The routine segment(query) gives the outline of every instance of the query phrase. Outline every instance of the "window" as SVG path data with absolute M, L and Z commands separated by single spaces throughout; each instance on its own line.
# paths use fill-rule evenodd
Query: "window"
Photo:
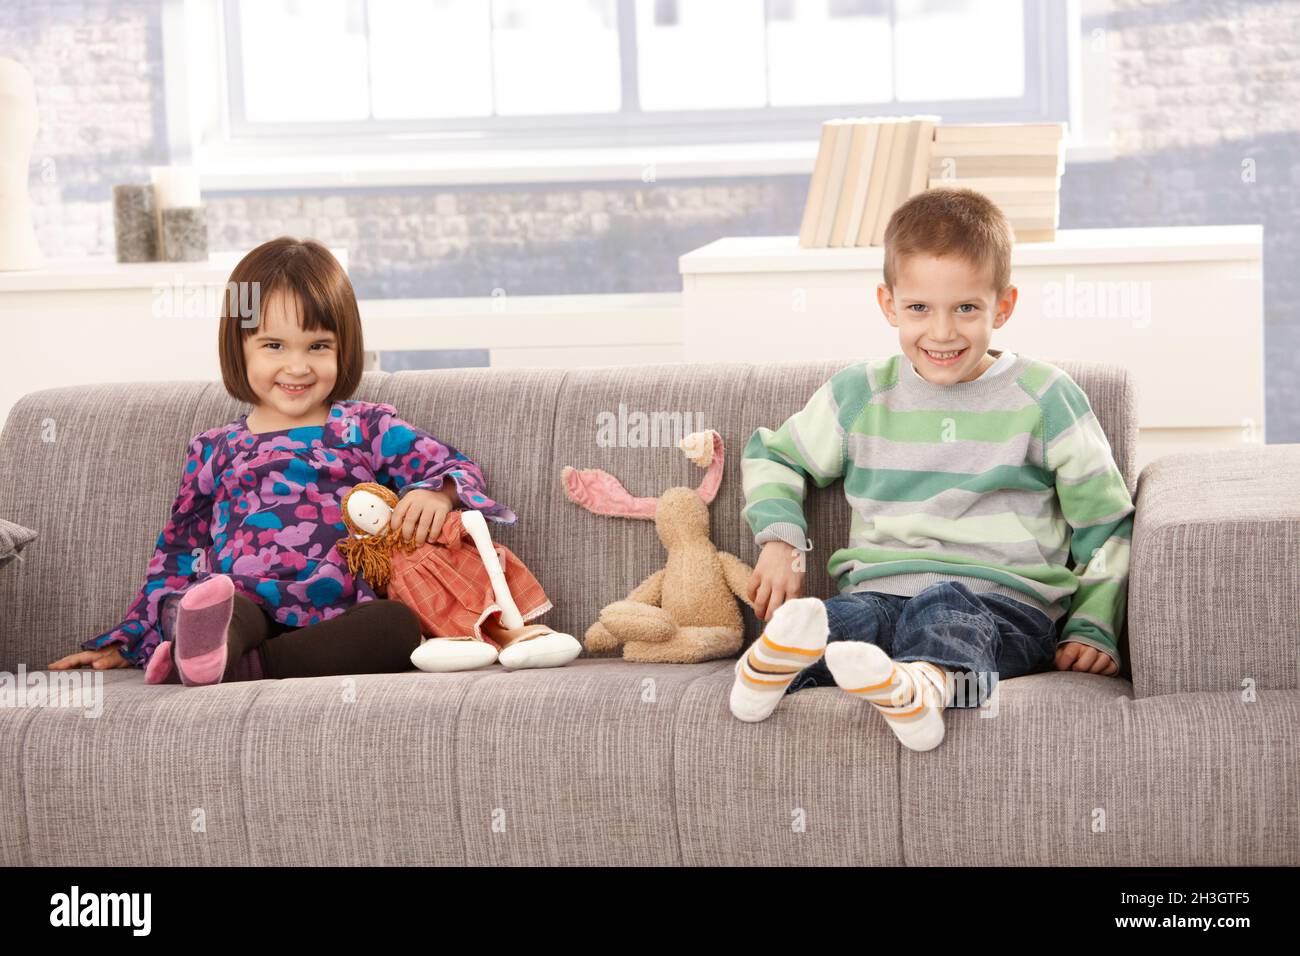
M 808 140 L 810 127 L 831 116 L 937 113 L 947 122 L 1068 120 L 1066 5 L 1040 0 L 538 0 L 222 0 L 228 129 L 231 140 L 317 146 L 352 140 L 393 149 L 505 145 L 539 147 Z

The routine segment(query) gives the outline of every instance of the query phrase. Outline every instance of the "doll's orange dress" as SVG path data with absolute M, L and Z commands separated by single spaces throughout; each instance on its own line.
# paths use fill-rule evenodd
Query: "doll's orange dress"
M 501 648 L 501 642 L 485 634 L 482 625 L 486 619 L 499 630 L 501 610 L 479 552 L 458 511 L 447 513 L 437 539 L 407 551 L 395 547 L 391 554 L 391 577 L 387 586 L 387 597 L 400 601 L 415 611 L 420 620 L 422 632 L 428 637 L 472 637 Z M 522 618 L 526 622 L 550 610 L 552 605 L 538 581 L 517 556 L 502 544 L 495 547 L 507 585 Z

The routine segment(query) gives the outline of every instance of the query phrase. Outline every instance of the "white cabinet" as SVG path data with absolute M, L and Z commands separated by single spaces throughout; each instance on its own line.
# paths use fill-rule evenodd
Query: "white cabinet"
M 246 252 L 213 253 L 207 262 L 117 263 L 113 257 L 49 260 L 39 270 L 0 272 L 0 424 L 19 396 L 44 388 L 108 382 L 142 382 L 176 380 L 221 380 L 217 338 L 221 302 L 231 271 Z M 346 270 L 347 249 L 331 249 Z

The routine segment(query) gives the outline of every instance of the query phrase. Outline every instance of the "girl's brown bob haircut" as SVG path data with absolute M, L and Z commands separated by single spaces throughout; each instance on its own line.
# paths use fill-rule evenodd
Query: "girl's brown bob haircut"
M 911 197 L 896 209 L 890 218 L 885 232 L 883 272 L 886 286 L 893 292 L 899 263 L 906 256 L 922 253 L 937 257 L 956 256 L 989 273 L 995 293 L 999 295 L 1010 285 L 1010 264 L 1014 238 L 1009 222 L 999 207 L 984 194 L 966 187 L 934 187 Z
M 264 305 L 279 291 L 292 295 L 300 302 L 303 331 L 333 331 L 337 341 L 337 377 L 327 400 L 331 402 L 349 398 L 360 384 L 364 363 L 364 346 L 358 306 L 352 285 L 343 268 L 325 246 L 314 240 L 298 240 L 283 236 L 260 245 L 245 256 L 232 270 L 223 303 L 219 332 L 219 351 L 224 387 L 238 401 L 254 405 L 260 401 L 248 385 L 243 342 L 261 328 Z

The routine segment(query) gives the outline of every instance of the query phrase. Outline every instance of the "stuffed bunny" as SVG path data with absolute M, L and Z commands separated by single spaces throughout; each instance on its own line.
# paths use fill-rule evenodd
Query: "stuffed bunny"
M 399 497 L 390 489 L 374 482 L 363 482 L 346 492 L 342 501 L 343 522 L 351 535 L 337 545 L 354 576 L 359 573 L 375 590 L 410 606 L 420 619 L 426 639 L 411 655 L 412 664 L 424 671 L 442 672 L 472 669 L 498 661 L 508 669 L 567 665 L 582 649 L 577 639 L 540 624 L 524 624 L 552 607 L 539 583 L 517 557 L 503 546 L 493 546 L 483 514 L 473 510 L 448 512 L 436 541 L 417 544 L 402 539 L 401 530 L 388 527 Z M 467 563 L 465 534 L 477 552 L 473 564 Z M 521 614 L 514 596 L 527 603 Z M 506 579 L 513 578 L 515 594 Z
M 622 644 L 625 661 L 692 663 L 735 655 L 743 643 L 743 620 L 736 597 L 752 607 L 746 593 L 753 570 L 732 554 L 718 551 L 711 541 L 708 508 L 720 485 L 724 463 L 723 440 L 715 430 L 689 434 L 678 446 L 699 466 L 709 468 L 698 490 L 674 486 L 657 498 L 633 498 L 614 477 L 599 469 L 578 470 L 568 466 L 562 470 L 562 483 L 569 498 L 595 514 L 652 520 L 668 556 L 665 566 L 648 577 L 624 599 L 607 605 L 585 634 L 584 645 L 591 652 L 614 650 Z

